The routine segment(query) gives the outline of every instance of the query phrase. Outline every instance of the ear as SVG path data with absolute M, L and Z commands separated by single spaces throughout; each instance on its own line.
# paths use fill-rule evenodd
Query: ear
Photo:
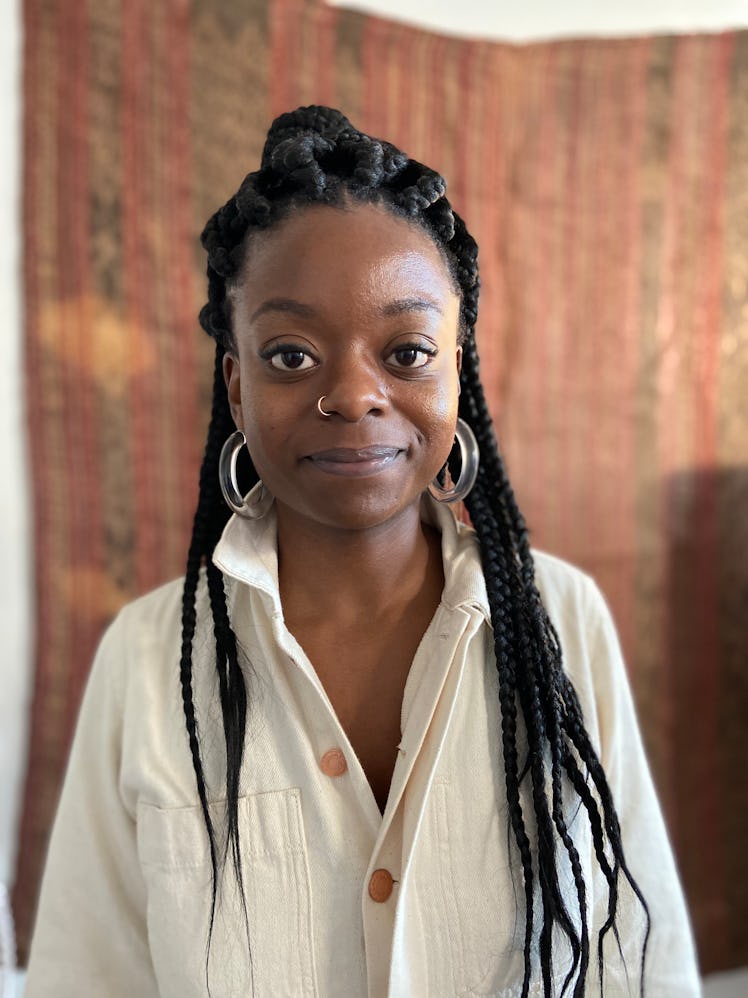
M 461 391 L 461 385 L 459 380 L 462 366 L 463 350 L 462 346 L 458 345 L 456 349 L 456 364 L 458 379 L 458 396 Z
M 238 429 L 243 430 L 244 426 L 241 402 L 241 381 L 239 358 L 226 351 L 222 361 L 224 379 L 226 384 L 229 404 L 233 420 Z

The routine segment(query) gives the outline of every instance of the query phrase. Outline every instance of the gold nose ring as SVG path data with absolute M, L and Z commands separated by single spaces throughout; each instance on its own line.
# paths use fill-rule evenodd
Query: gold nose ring
M 323 401 L 329 396 L 323 395 L 318 399 L 316 404 L 319 412 L 323 417 L 330 418 L 332 413 L 327 411 L 323 409 L 322 405 Z

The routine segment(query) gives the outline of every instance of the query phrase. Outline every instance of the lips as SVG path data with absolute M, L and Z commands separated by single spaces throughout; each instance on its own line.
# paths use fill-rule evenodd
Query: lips
M 331 448 L 308 455 L 306 459 L 315 469 L 328 473 L 346 477 L 363 477 L 381 472 L 389 468 L 404 451 L 400 447 L 379 445 L 362 448 Z

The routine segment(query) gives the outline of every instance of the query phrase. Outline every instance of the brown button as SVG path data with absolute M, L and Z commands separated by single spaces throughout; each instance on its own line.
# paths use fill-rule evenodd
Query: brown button
M 341 749 L 336 748 L 327 751 L 322 757 L 320 761 L 320 767 L 323 773 L 331 777 L 336 777 L 341 775 L 347 771 L 347 763 L 344 754 Z
M 391 895 L 393 888 L 393 878 L 390 872 L 385 869 L 377 869 L 372 875 L 369 882 L 368 891 L 371 898 L 376 902 L 382 903 L 386 901 Z

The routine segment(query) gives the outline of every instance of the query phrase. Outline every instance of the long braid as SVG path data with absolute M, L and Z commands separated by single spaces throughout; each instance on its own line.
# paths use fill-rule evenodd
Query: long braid
M 533 674 L 533 655 L 523 606 L 513 595 L 522 581 L 521 566 L 512 549 L 516 545 L 510 535 L 505 502 L 501 526 L 494 518 L 488 518 L 481 504 L 482 492 L 504 479 L 498 460 L 492 474 L 487 470 L 481 482 L 481 474 L 467 503 L 474 522 L 485 524 L 489 536 L 504 535 L 504 544 L 481 546 L 494 555 L 484 567 L 487 581 L 493 577 L 505 581 L 502 592 L 495 597 L 489 592 L 489 602 L 498 608 L 500 616 L 494 623 L 497 663 L 508 657 L 500 651 L 508 637 L 511 647 L 508 661 L 524 663 L 519 675 L 513 667 L 507 673 L 499 666 L 505 753 L 512 760 L 511 775 L 507 768 L 507 779 L 512 816 L 516 823 L 519 817 L 516 760 L 516 695 L 522 708 L 531 745 L 541 746 L 546 738 L 546 722 L 540 700 L 539 683 Z M 532 784 L 532 794 L 539 840 L 538 871 L 544 916 L 541 934 L 541 960 L 545 976 L 549 974 L 551 962 L 551 925 L 556 921 L 569 939 L 573 954 L 573 970 L 579 961 L 580 944 L 565 906 L 558 883 L 551 823 L 545 792 L 545 774 L 541 751 L 530 751 L 528 761 Z M 532 919 L 527 917 L 525 938 L 526 983 L 528 979 Z M 526 853 L 523 857 L 526 892 L 532 889 L 527 876 L 528 862 Z M 482 426 L 492 438 L 489 424 L 484 420 Z M 504 558 L 496 558 L 496 550 L 504 554 Z M 531 897 L 528 902 L 528 917 L 532 902 Z M 580 907 L 584 904 L 583 886 Z M 511 619 L 506 621 L 506 607 Z
M 217 389 L 216 381 L 220 373 L 220 364 L 217 355 L 214 373 L 213 407 L 207 445 L 200 475 L 199 503 L 194 518 L 192 537 L 188 554 L 182 602 L 182 643 L 180 663 L 180 678 L 182 697 L 190 750 L 196 778 L 199 799 L 208 835 L 213 886 L 210 916 L 210 930 L 211 934 L 215 914 L 217 871 L 218 863 L 214 826 L 209 809 L 207 792 L 199 745 L 198 728 L 193 695 L 192 670 L 192 653 L 196 627 L 196 602 L 201 566 L 205 552 L 209 547 L 216 528 L 215 511 L 212 507 L 211 498 L 212 454 L 218 437 L 216 431 L 221 421 L 221 411 L 220 393 Z
M 501 459 L 480 378 L 475 336 L 479 290 L 477 245 L 445 196 L 446 184 L 439 175 L 386 142 L 361 134 L 336 110 L 312 106 L 279 116 L 268 133 L 259 170 L 247 176 L 236 195 L 207 222 L 202 239 L 208 255 L 208 300 L 199 317 L 203 328 L 217 341 L 213 410 L 201 476 L 199 501 L 185 579 L 180 673 L 188 739 L 210 846 L 213 875 L 212 928 L 220 859 L 208 805 L 192 692 L 192 646 L 196 625 L 195 603 L 201 562 L 206 566 L 226 752 L 227 846 L 244 899 L 237 807 L 247 713 L 247 694 L 220 571 L 211 563 L 212 552 L 229 515 L 218 493 L 217 472 L 220 447 L 233 428 L 221 368 L 224 351 L 235 351 L 230 300 L 255 233 L 274 226 L 291 212 L 313 204 L 343 206 L 351 202 L 376 203 L 424 228 L 441 251 L 460 296 L 460 342 L 463 347 L 459 412 L 474 431 L 480 450 L 479 476 L 466 504 L 479 541 L 493 627 L 509 826 L 521 860 L 525 910 L 523 998 L 529 994 L 534 952 L 534 929 L 539 891 L 541 924 L 538 945 L 545 996 L 552 994 L 553 930 L 556 926 L 569 942 L 573 959 L 562 988 L 563 995 L 573 983 L 574 998 L 584 994 L 590 947 L 587 919 L 587 886 L 564 810 L 564 787 L 573 791 L 589 821 L 595 855 L 608 887 L 608 916 L 598 935 L 598 966 L 602 989 L 604 936 L 611 930 L 617 940 L 618 883 L 622 873 L 641 903 L 648 919 L 640 968 L 642 992 L 649 921 L 647 905 L 626 864 L 617 815 L 605 775 L 587 734 L 578 697 L 563 667 L 560 643 L 537 590 L 528 532 Z M 570 913 L 559 881 L 557 850 L 567 855 L 576 892 L 575 917 Z M 258 478 L 250 462 L 250 484 Z
M 192 651 L 196 628 L 196 605 L 201 575 L 201 567 L 205 569 L 214 626 L 219 693 L 226 746 L 227 770 L 226 774 L 227 834 L 223 853 L 230 848 L 240 893 L 245 922 L 247 917 L 238 841 L 238 794 L 246 715 L 246 688 L 238 659 L 236 639 L 228 619 L 223 576 L 209 560 L 230 512 L 222 499 L 218 483 L 218 462 L 222 444 L 233 428 L 223 377 L 224 348 L 219 342 L 216 347 L 214 370 L 213 401 L 207 443 L 200 475 L 199 499 L 188 557 L 182 601 L 182 650 L 180 662 L 180 677 L 183 705 L 198 793 L 209 842 L 212 884 L 208 944 L 212 935 L 216 907 L 219 870 L 222 862 L 214 824 L 209 808 L 208 794 L 199 746 L 198 728 L 193 693 Z M 208 967 L 206 954 L 206 983 Z

